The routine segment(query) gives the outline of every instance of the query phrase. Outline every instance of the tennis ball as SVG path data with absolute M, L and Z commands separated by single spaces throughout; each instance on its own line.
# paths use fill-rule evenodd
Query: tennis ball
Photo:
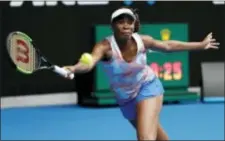
M 87 53 L 86 53 L 82 54 L 82 55 L 80 59 L 80 62 L 87 65 L 91 65 L 93 63 L 93 59 L 91 54 Z

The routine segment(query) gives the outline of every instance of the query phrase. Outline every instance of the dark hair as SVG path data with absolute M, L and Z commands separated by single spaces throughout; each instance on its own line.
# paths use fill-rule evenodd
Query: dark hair
M 138 13 L 137 14 L 138 9 L 128 8 L 131 9 L 133 13 L 134 13 L 136 17 L 135 26 L 134 32 L 138 32 L 140 28 L 140 21 Z
M 137 10 L 138 12 L 138 9 L 134 9 L 130 7 L 124 6 L 122 7 L 121 8 L 125 8 L 129 9 L 133 12 L 136 17 L 135 25 L 134 32 L 139 32 L 140 26 L 140 21 L 139 16 Z M 119 8 L 119 9 L 120 9 L 120 8 Z

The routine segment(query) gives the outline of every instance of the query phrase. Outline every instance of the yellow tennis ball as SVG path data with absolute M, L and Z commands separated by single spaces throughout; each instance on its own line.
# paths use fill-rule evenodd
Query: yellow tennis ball
M 86 53 L 82 54 L 82 55 L 80 59 L 80 62 L 84 64 L 91 65 L 93 63 L 93 59 L 91 54 L 87 53 Z

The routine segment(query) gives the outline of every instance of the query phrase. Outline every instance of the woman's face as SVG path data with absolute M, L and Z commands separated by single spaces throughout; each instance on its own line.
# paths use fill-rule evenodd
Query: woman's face
M 131 17 L 127 15 L 122 15 L 116 19 L 113 23 L 113 26 L 114 34 L 118 37 L 125 40 L 130 39 L 134 31 L 135 27 L 135 20 Z

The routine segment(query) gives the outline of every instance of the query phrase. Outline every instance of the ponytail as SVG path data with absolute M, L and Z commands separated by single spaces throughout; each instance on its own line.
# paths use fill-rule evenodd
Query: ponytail
M 140 21 L 139 16 L 137 12 L 137 9 L 131 9 L 135 15 L 136 16 L 135 27 L 134 32 L 139 32 L 140 26 Z

